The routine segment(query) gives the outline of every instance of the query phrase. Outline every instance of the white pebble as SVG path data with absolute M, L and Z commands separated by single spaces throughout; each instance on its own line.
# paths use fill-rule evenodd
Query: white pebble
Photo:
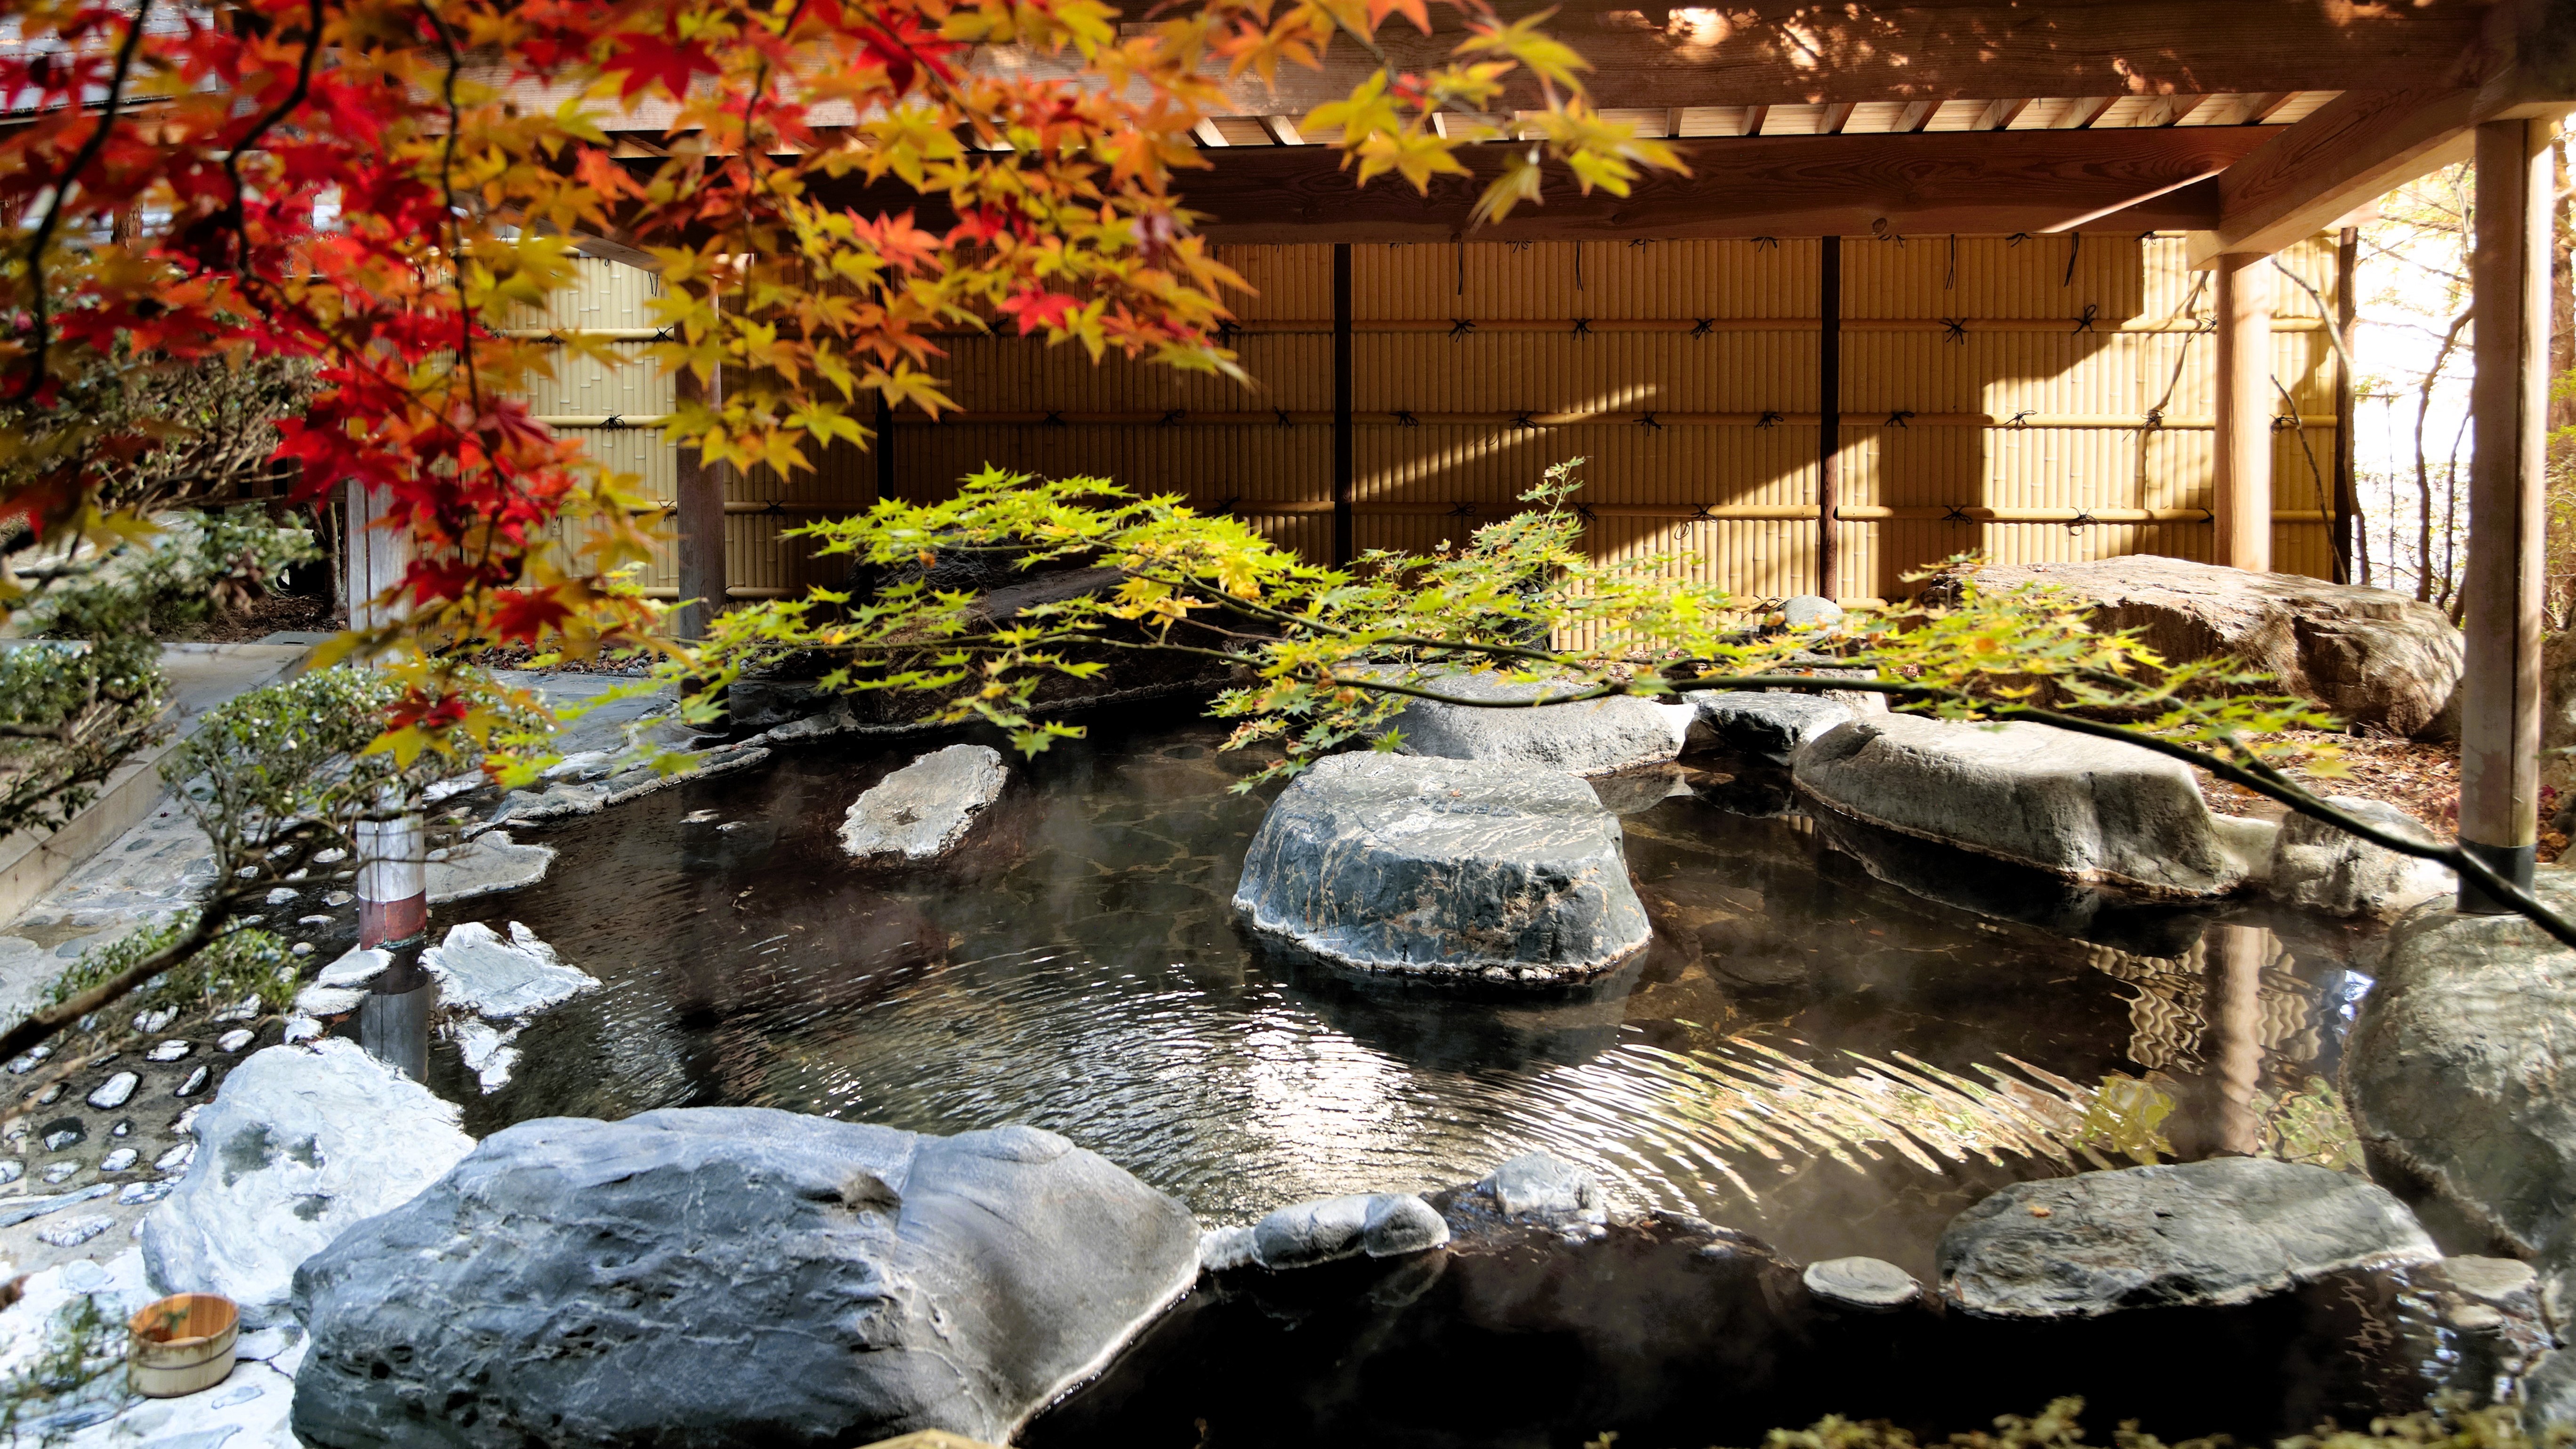
M 139 1158 L 139 1151 L 131 1146 L 113 1150 L 100 1161 L 99 1170 L 104 1173 L 117 1173 L 131 1170 Z
M 127 1206 L 155 1202 L 167 1196 L 174 1190 L 175 1184 L 167 1180 L 130 1182 L 120 1189 L 115 1199 L 118 1204 Z
M 180 1097 L 193 1096 L 203 1089 L 210 1075 L 210 1067 L 200 1065 L 183 1084 L 174 1091 L 174 1095 Z
M 113 1219 L 103 1215 L 93 1215 L 62 1222 L 41 1231 L 37 1235 L 40 1241 L 55 1247 L 70 1248 L 87 1242 L 113 1226 Z
M 277 906 L 290 903 L 297 899 L 300 893 L 291 887 L 280 886 L 271 890 L 264 898 L 263 904 L 269 906 Z
M 185 1040 L 174 1039 L 161 1042 L 147 1053 L 147 1060 L 156 1063 L 165 1063 L 185 1058 L 193 1049 L 193 1044 Z
M 0 1185 L 15 1183 L 23 1177 L 25 1169 L 22 1159 L 11 1158 L 0 1160 Z
M 300 957 L 308 956 L 314 953 L 315 948 L 311 942 L 297 941 L 290 948 L 290 954 Z
M 43 1180 L 49 1184 L 58 1184 L 66 1180 L 81 1170 L 82 1164 L 76 1160 L 62 1160 L 49 1165 L 43 1173 Z
M 132 1072 L 118 1072 L 88 1095 L 86 1100 L 90 1106 L 104 1110 L 120 1107 L 130 1098 L 140 1081 L 139 1075 Z
M 223 1034 L 217 1041 L 217 1049 L 228 1054 L 240 1053 L 256 1039 L 256 1032 L 247 1028 L 237 1028 Z
M 38 1045 L 8 1063 L 8 1070 L 13 1073 L 22 1075 L 31 1070 L 52 1054 L 53 1048 L 49 1045 Z
M 175 1172 L 184 1168 L 192 1161 L 196 1146 L 195 1141 L 184 1141 L 171 1148 L 154 1161 L 156 1171 Z
M 193 1133 L 193 1124 L 202 1108 L 202 1103 L 183 1110 L 171 1125 L 171 1131 L 175 1134 L 190 1137 Z

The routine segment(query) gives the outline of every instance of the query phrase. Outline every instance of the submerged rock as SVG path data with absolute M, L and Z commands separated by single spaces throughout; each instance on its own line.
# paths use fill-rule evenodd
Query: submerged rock
M 285 1321 L 293 1272 L 352 1225 L 397 1206 L 446 1171 L 474 1145 L 458 1127 L 458 1110 L 345 1039 L 327 1038 L 306 1046 L 273 1047 L 251 1055 L 232 1070 L 192 1126 L 199 1150 L 176 1190 L 144 1220 L 142 1240 L 151 1279 L 164 1292 L 207 1291 L 233 1298 L 251 1327 Z
M 839 837 L 845 852 L 862 863 L 873 865 L 915 865 L 941 858 L 962 843 L 983 813 L 1000 798 L 1009 775 L 997 751 L 985 746 L 957 744 L 921 756 L 861 794 L 849 808 Z
M 561 961 L 552 948 L 521 923 L 511 922 L 507 941 L 482 922 L 465 922 L 453 927 L 441 943 L 423 950 L 419 963 L 437 981 L 442 1030 L 460 1044 L 467 1067 L 476 1072 L 483 1091 L 490 1094 L 508 1081 L 520 1053 L 511 1043 L 535 1013 L 600 985 L 596 978 Z
M 1876 1258 L 1855 1256 L 1823 1260 L 1806 1266 L 1801 1281 L 1814 1296 L 1834 1306 L 1869 1311 L 1891 1311 L 1918 1302 L 1922 1296 L 1921 1284 L 1899 1267 Z
M 1602 699 L 1522 708 L 1480 706 L 1417 700 L 1408 704 L 1390 723 L 1403 734 L 1402 752 L 1408 755 L 1540 767 L 1585 776 L 1604 775 L 1675 760 L 1683 750 L 1694 713 L 1688 703 L 1666 703 L 1642 697 L 1616 696 Z M 1390 678 L 1401 678 L 1458 698 L 1524 701 L 1581 690 L 1581 683 L 1515 684 L 1491 674 L 1442 673 L 1413 676 L 1382 670 Z
M 1357 752 L 1328 757 L 1296 779 L 1271 807 L 1247 854 L 1234 904 L 1256 930 L 1324 959 L 1367 970 L 1533 983 L 1580 980 L 1608 972 L 1649 943 L 1651 926 L 1628 878 L 1619 825 L 1584 782 L 1554 770 Z
M 1953 1220 L 1942 1236 L 1938 1253 L 1943 1297 L 1952 1305 L 1979 1316 L 2014 1318 L 2089 1317 L 2129 1308 L 2225 1305 L 2246 1302 L 2333 1271 L 2431 1263 L 2443 1255 L 2402 1204 L 2383 1189 L 2331 1169 L 2270 1159 L 2224 1158 L 2194 1163 L 2097 1171 L 2015 1185 L 1985 1199 Z
M 2348 722 L 2373 724 L 2412 738 L 2447 738 L 2457 733 L 2455 699 L 2464 657 L 2461 633 L 2436 606 L 2383 590 L 2344 585 L 2299 575 L 2251 571 L 2168 557 L 2134 555 L 2086 562 L 1986 565 L 1971 575 L 1989 597 L 2032 583 L 2056 586 L 2090 609 L 2097 630 L 2143 629 L 2144 643 L 2170 661 L 2228 656 L 2274 678 L 2281 691 L 2314 699 Z M 1928 590 L 1925 600 L 1939 604 L 1955 597 L 1956 579 Z
M 2451 871 L 2438 863 L 2387 849 L 2304 814 L 2293 813 L 2283 819 L 2272 850 L 2268 883 L 2271 894 L 2288 903 L 2338 916 L 2368 915 L 2391 918 L 2424 902 L 2454 894 L 2457 880 Z M 2328 803 L 2397 835 L 2432 843 L 2433 837 L 2414 817 L 2392 805 L 2358 796 L 2325 796 Z
M 934 1428 L 1002 1444 L 1038 1409 L 1101 1367 L 1135 1331 L 1188 1289 L 1198 1273 L 1197 1227 L 1183 1205 L 1054 1134 L 1017 1126 L 940 1138 L 763 1108 L 653 1110 L 619 1122 L 543 1118 L 500 1131 L 415 1200 L 348 1233 L 298 1273 L 296 1298 L 313 1340 L 297 1379 L 294 1431 L 336 1449 L 433 1442 L 456 1446 L 841 1445 Z
M 1695 710 L 1694 743 L 1704 737 L 1715 745 L 1732 751 L 1785 763 L 1809 742 L 1856 716 L 1854 709 L 1841 701 L 1808 694 L 1747 691 L 1717 691 L 1691 696 Z
M 2519 915 L 2476 916 L 2429 908 L 2403 919 L 2390 931 L 2374 987 L 2363 1000 L 2342 1064 L 2346 1103 L 2374 1176 L 2432 1203 L 2520 1257 L 2576 1256 L 2576 1101 L 2562 1064 L 2576 1059 L 2576 956 Z M 2561 915 L 2576 911 L 2576 877 L 2554 865 L 2535 870 L 2535 893 Z
M 2243 872 L 2221 840 L 2189 766 L 2138 747 L 2026 722 L 1989 726 L 1892 713 L 1839 725 L 1798 753 L 1792 772 L 1799 788 L 1825 803 L 1875 825 L 2034 867 L 2069 878 L 2168 898 L 2220 895 L 2238 886 Z

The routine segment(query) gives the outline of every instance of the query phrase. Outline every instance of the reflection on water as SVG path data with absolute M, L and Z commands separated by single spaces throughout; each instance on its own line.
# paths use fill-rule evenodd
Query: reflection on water
M 1419 982 L 1362 979 L 1265 957 L 1235 929 L 1228 900 L 1265 798 L 1229 793 L 1242 771 L 1195 721 L 1051 751 L 966 865 L 938 877 L 875 879 L 850 870 L 832 836 L 850 799 L 922 747 L 816 749 L 761 772 L 674 789 L 546 835 L 564 854 L 547 884 L 463 914 L 524 921 L 606 983 L 532 1027 L 519 1080 L 471 1109 L 476 1130 L 553 1112 L 614 1117 L 669 1104 L 768 1104 L 942 1133 L 1017 1121 L 1061 1131 L 1222 1221 L 1319 1194 L 1453 1185 L 1534 1146 L 1589 1166 L 1629 1205 L 1679 1208 L 1765 1236 L 1797 1260 L 1868 1251 L 1927 1275 L 1940 1226 L 1974 1199 L 2018 1178 L 2254 1146 L 2333 1162 L 2340 1148 L 2330 1081 L 2351 984 L 2334 938 L 2278 923 L 2118 905 L 1835 822 L 1736 813 L 1707 801 L 1762 793 L 1750 771 L 1626 817 L 1631 867 L 1657 927 L 1643 960 L 1592 988 L 1544 997 L 1468 995 Z

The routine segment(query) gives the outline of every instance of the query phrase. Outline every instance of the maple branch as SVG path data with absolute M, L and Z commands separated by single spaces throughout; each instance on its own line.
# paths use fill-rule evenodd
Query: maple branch
M 275 127 L 308 99 L 312 77 L 321 46 L 325 16 L 325 0 L 308 0 L 308 36 L 299 61 L 296 82 L 283 102 L 268 112 L 225 154 L 224 171 L 231 185 L 231 199 L 224 214 L 234 230 L 235 269 L 246 277 L 250 271 L 250 260 L 245 185 L 240 174 L 240 161 Z
M 32 366 L 12 401 L 21 405 L 31 402 L 45 380 L 50 343 L 50 302 L 46 288 L 44 256 L 69 196 L 81 173 L 96 160 L 117 121 L 133 59 L 138 51 L 153 0 L 138 0 L 137 10 L 119 47 L 99 122 L 81 148 L 53 184 L 45 212 L 32 235 L 28 255 L 28 270 L 33 321 Z

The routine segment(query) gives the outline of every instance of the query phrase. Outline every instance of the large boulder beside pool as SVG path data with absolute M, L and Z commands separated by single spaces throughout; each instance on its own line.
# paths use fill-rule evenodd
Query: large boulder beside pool
M 2576 1256 L 2576 1106 L 2565 1064 L 2576 1059 L 2576 955 L 2519 915 L 2468 915 L 2428 908 L 2394 926 L 2346 1047 L 2343 1069 L 2345 1099 L 2374 1175 L 2519 1256 Z M 2535 893 L 2561 915 L 2576 913 L 2576 877 L 2553 865 L 2535 871 Z
M 352 1225 L 396 1207 L 443 1174 L 474 1146 L 458 1125 L 458 1110 L 346 1039 L 325 1038 L 306 1045 L 278 1046 L 256 1053 L 230 1072 L 192 1126 L 198 1147 L 179 1186 L 144 1220 L 142 1242 L 151 1282 L 163 1292 L 213 1292 L 234 1299 L 251 1327 L 286 1321 L 294 1272 Z
M 1628 877 L 1620 826 L 1584 781 L 1550 769 L 1363 752 L 1327 757 L 1294 781 L 1272 806 L 1249 849 L 1233 905 L 1257 932 L 1314 957 L 1370 971 L 1536 984 L 1586 979 L 1614 969 L 1648 944 L 1652 927 Z
M 1992 725 L 1893 714 L 1854 719 L 1813 740 L 1794 758 L 1793 777 L 1800 790 L 1867 823 L 2087 882 L 2162 899 L 2224 895 L 2244 880 L 2245 864 L 2226 846 L 2188 766 L 2145 749 L 2031 723 Z
M 297 1378 L 293 1430 L 309 1443 L 343 1449 L 389 1446 L 840 1446 L 937 1429 L 1000 1445 L 1042 1406 L 1102 1367 L 1133 1333 L 1189 1288 L 1199 1270 L 1197 1226 L 1185 1206 L 1058 1135 L 1018 1126 L 939 1137 L 754 1107 L 656 1110 L 620 1122 L 540 1118 L 499 1132 L 413 1201 L 347 1233 L 297 1275 L 297 1301 L 312 1341 Z
M 1713 691 L 1690 696 L 1696 713 L 1691 739 L 1741 754 L 1787 763 L 1807 744 L 1855 716 L 1856 710 L 1841 700 L 1793 692 L 1743 691 Z
M 2307 576 L 2244 570 L 2171 557 L 2135 555 L 2091 561 L 1991 565 L 1937 582 L 1924 596 L 1931 603 L 1955 600 L 1961 577 L 1972 577 L 1987 597 L 2035 584 L 2056 587 L 2087 608 L 2099 630 L 2140 629 L 2146 644 L 2169 661 L 2230 656 L 2275 679 L 2279 690 L 2315 700 L 2348 722 L 2371 724 L 2408 737 L 2447 738 L 2457 734 L 2455 699 L 2464 663 L 2462 635 L 2437 606 L 2384 590 L 2337 584 Z
M 2350 1175 L 2311 1165 L 2256 1158 L 2224 1158 L 2186 1164 L 2107 1170 L 2017 1184 L 1983 1200 L 1952 1221 L 1938 1246 L 1941 1293 L 1951 1305 L 1978 1316 L 2030 1319 L 2088 1317 L 2129 1308 L 2236 1305 L 2339 1270 L 2424 1265 L 2443 1255 L 2405 1207 L 2387 1191 Z
M 865 865 L 886 867 L 924 864 L 942 858 L 963 843 L 984 813 L 1002 796 L 1009 774 L 998 752 L 987 746 L 959 744 L 926 754 L 892 773 L 863 793 L 849 807 L 839 836 L 845 853 Z
M 1571 703 L 1536 705 L 1525 702 L 1579 692 L 1589 686 L 1579 682 L 1514 683 L 1492 674 L 1445 673 L 1416 675 L 1381 670 L 1384 676 L 1455 698 L 1497 701 L 1493 706 L 1417 700 L 1407 704 L 1391 723 L 1402 735 L 1402 752 L 1417 756 L 1543 767 L 1585 776 L 1608 774 L 1673 760 L 1683 752 L 1695 713 L 1687 701 L 1667 703 L 1639 696 L 1616 696 Z

